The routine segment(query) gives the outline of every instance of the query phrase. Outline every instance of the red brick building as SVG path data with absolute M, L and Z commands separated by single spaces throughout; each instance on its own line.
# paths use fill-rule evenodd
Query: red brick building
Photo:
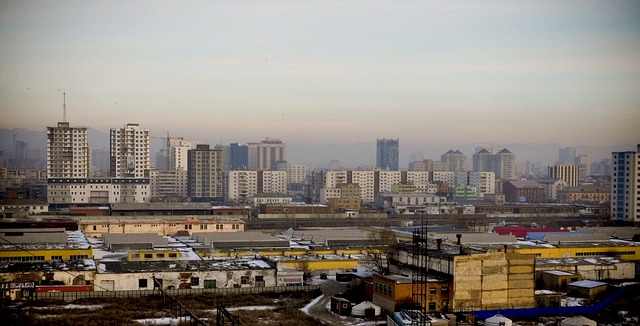
M 535 203 L 541 203 L 546 201 L 546 190 L 542 185 L 535 181 L 530 181 L 507 181 L 503 183 L 503 192 L 505 196 L 505 201 L 512 203 L 518 202 Z

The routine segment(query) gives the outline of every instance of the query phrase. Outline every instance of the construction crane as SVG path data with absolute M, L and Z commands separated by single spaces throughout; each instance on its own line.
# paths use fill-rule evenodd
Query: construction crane
M 166 168 L 169 169 L 171 161 L 170 159 L 171 139 L 170 134 L 167 130 L 166 137 L 154 136 L 149 136 L 153 139 L 162 139 L 165 141 L 166 147 Z

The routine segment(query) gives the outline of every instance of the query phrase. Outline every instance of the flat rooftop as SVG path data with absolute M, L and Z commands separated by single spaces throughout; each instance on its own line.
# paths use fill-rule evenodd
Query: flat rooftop
M 218 260 L 182 261 L 161 261 L 139 262 L 111 261 L 106 261 L 100 262 L 100 271 L 106 273 L 127 273 L 144 272 L 175 271 L 179 272 L 198 271 L 213 271 L 269 269 L 273 268 L 266 262 L 262 260 L 246 259 L 222 259 Z

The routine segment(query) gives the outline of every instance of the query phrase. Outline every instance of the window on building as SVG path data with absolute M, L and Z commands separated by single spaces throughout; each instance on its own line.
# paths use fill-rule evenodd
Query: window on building
M 216 280 L 204 280 L 204 288 L 216 288 Z
M 244 284 L 249 284 L 249 276 L 241 276 L 241 282 L 239 283 Z
M 201 285 L 199 283 L 199 277 L 191 277 L 191 286 L 197 286 Z
M 163 253 L 158 253 L 157 256 L 157 258 L 165 258 L 165 254 Z
M 436 295 L 436 293 L 437 289 L 433 287 L 429 288 L 429 294 L 432 295 Z
M 441 294 L 444 295 L 448 294 L 448 287 L 441 287 Z
M 145 279 L 139 279 L 139 288 L 147 288 L 148 284 L 147 286 L 147 281 L 149 280 Z
M 147 259 L 151 259 L 153 258 L 153 254 L 149 253 L 145 254 L 144 253 L 144 258 Z
M 51 256 L 51 260 L 62 260 L 62 256 Z
M 429 302 L 428 305 L 428 310 L 431 311 L 436 310 L 436 302 Z
M 170 253 L 168 254 L 169 258 L 177 258 L 177 253 Z

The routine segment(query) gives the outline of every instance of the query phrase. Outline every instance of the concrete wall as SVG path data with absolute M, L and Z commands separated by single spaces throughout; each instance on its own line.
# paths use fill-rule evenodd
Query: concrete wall
M 256 270 L 238 270 L 216 271 L 185 271 L 181 272 L 175 271 L 127 273 L 102 273 L 96 274 L 95 283 L 97 285 L 104 284 L 113 281 L 113 290 L 129 290 L 148 289 L 150 290 L 154 288 L 153 279 L 154 276 L 159 279 L 163 279 L 163 288 L 204 288 L 205 280 L 216 280 L 216 287 L 221 288 L 244 287 L 256 287 L 255 276 L 262 276 L 264 280 L 264 286 L 276 286 L 276 269 L 258 269 Z M 147 279 L 147 288 L 139 288 L 139 279 Z M 248 284 L 241 284 L 242 276 L 248 276 Z M 199 278 L 199 284 L 195 285 L 190 282 L 193 277 Z M 100 291 L 105 289 L 97 287 L 93 290 Z
M 534 258 L 511 253 L 497 252 L 492 252 L 481 254 L 454 256 L 454 284 L 453 309 L 493 309 L 534 307 L 535 303 L 534 296 Z

